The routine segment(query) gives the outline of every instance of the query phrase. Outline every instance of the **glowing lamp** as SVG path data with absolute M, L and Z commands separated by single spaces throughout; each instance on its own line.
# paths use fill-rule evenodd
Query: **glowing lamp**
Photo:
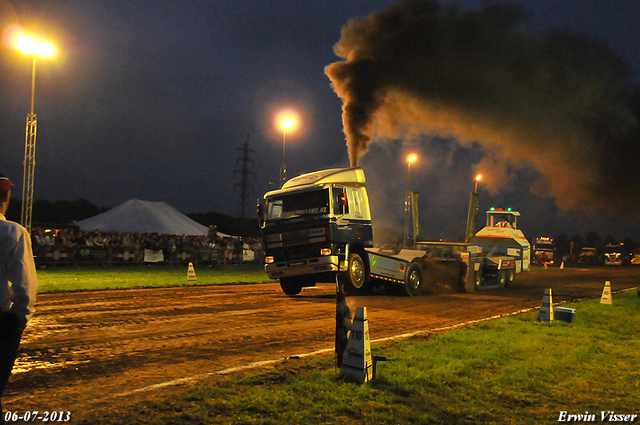
M 475 182 L 474 193 L 476 193 L 478 192 L 477 187 L 478 189 L 478 182 L 482 179 L 482 175 L 478 174 L 475 178 Z
M 293 127 L 295 123 L 294 119 L 290 117 L 286 117 L 282 120 L 281 124 L 282 128 L 287 130 Z
M 52 56 L 55 52 L 54 46 L 47 42 L 37 42 L 32 38 L 28 36 L 21 36 L 16 42 L 16 46 L 20 52 L 24 54 L 36 56 L 44 58 Z

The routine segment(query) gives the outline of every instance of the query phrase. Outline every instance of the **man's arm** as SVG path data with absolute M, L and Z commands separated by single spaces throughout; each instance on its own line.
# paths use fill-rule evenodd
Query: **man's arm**
M 8 277 L 11 284 L 11 290 L 12 294 L 11 299 L 12 304 L 10 312 L 17 314 L 22 330 L 26 327 L 28 321 L 35 310 L 34 307 L 38 285 L 36 272 L 30 238 L 27 232 L 23 231 L 20 235 L 14 246 L 9 253 L 10 257 L 8 263 Z

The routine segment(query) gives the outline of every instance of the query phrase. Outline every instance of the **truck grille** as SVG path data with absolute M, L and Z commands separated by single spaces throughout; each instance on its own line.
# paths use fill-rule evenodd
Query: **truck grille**
M 327 228 L 315 228 L 313 229 L 306 229 L 268 235 L 266 237 L 267 247 L 268 249 L 312 243 L 323 242 L 327 240 Z
M 311 245 L 299 245 L 295 246 L 285 249 L 276 249 L 271 252 L 275 257 L 276 263 L 306 260 L 318 257 L 320 250 L 320 246 L 316 244 Z

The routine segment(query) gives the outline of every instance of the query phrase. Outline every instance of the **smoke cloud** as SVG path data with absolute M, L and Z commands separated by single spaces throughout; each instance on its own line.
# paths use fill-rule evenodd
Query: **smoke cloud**
M 516 4 L 491 4 L 478 11 L 468 11 L 432 1 L 404 1 L 364 17 L 350 20 L 342 30 L 341 37 L 333 51 L 344 60 L 328 65 L 325 70 L 343 104 L 343 123 L 352 167 L 356 166 L 372 141 L 383 139 L 411 140 L 426 135 L 454 136 L 463 144 L 480 143 L 487 154 L 483 162 L 501 171 L 510 166 L 536 168 L 542 177 L 531 185 L 536 194 L 554 197 L 559 207 L 565 209 L 633 211 L 634 218 L 640 217 L 640 90 L 632 84 L 630 68 L 618 54 L 602 43 L 558 30 L 534 32 L 527 28 L 527 12 Z

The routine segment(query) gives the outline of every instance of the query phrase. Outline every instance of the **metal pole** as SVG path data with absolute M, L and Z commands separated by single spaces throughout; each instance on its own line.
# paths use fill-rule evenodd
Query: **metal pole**
M 409 237 L 410 229 L 410 223 L 409 225 L 410 217 L 410 204 L 411 200 L 410 183 L 410 176 L 411 162 L 408 162 L 407 187 L 405 199 L 405 210 L 404 243 L 404 248 L 410 248 L 409 243 L 410 235 Z
M 34 110 L 35 90 L 35 85 L 36 65 L 36 58 L 34 55 L 32 63 L 32 76 L 31 105 L 30 113 L 34 115 Z
M 33 194 L 34 177 L 36 144 L 37 126 L 37 118 L 34 112 L 35 88 L 36 64 L 36 58 L 34 55 L 32 65 L 32 78 L 31 107 L 30 112 L 27 116 L 25 134 L 25 157 L 24 162 L 23 185 L 21 223 L 30 233 L 32 218 Z
M 286 180 L 286 170 L 285 159 L 286 131 L 287 130 L 283 129 L 283 142 L 282 147 L 283 145 L 282 153 L 283 151 L 282 158 L 282 164 L 280 172 L 280 186 L 281 188 L 284 184 Z

